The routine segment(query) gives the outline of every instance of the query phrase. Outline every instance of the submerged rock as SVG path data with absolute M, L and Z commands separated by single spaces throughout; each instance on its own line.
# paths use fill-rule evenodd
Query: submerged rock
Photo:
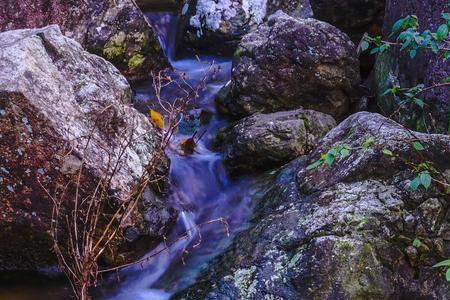
M 221 105 L 225 107 L 232 116 L 241 117 L 258 112 L 268 113 L 302 107 L 327 113 L 339 120 L 347 114 L 360 80 L 359 73 L 359 65 L 354 45 L 347 36 L 336 28 L 326 23 L 313 19 L 296 19 L 280 12 L 271 16 L 268 23 L 260 26 L 257 30 L 245 36 L 236 51 L 233 61 L 232 78 L 229 96 L 223 98 Z
M 65 35 L 76 40 L 89 51 L 102 56 L 114 63 L 119 70 L 129 78 L 147 77 L 152 70 L 156 71 L 168 67 L 168 63 L 164 55 L 159 43 L 145 17 L 132 0 L 91 0 L 85 1 L 33 0 L 7 0 L 0 3 L 0 31 L 27 28 L 37 28 L 53 24 L 58 24 Z
M 406 160 L 412 163 L 420 163 L 424 158 L 446 174 L 450 169 L 450 137 L 441 135 L 428 135 L 408 131 L 398 124 L 377 114 L 369 113 L 358 113 L 350 117 L 328 133 L 313 153 L 290 164 L 279 173 L 277 182 L 259 204 L 250 229 L 239 235 L 232 245 L 224 254 L 217 258 L 193 286 L 175 296 L 174 299 L 387 299 L 395 298 L 444 299 L 450 298 L 450 288 L 442 271 L 431 267 L 436 263 L 448 258 L 450 254 L 450 243 L 448 236 L 450 226 L 448 197 L 437 182 L 427 190 L 420 188 L 415 192 L 408 186 L 415 176 Z M 351 150 L 349 156 L 339 158 L 331 166 L 307 167 L 333 146 L 347 144 Z M 417 151 L 411 143 L 421 139 L 426 152 Z M 376 137 L 368 147 L 367 140 Z M 393 155 L 387 155 L 386 149 L 392 151 Z
M 336 126 L 336 122 L 331 116 L 321 113 L 309 110 L 298 109 L 294 111 L 271 113 L 273 114 L 256 114 L 240 121 L 227 135 L 224 142 L 225 154 L 225 165 L 234 173 L 245 172 L 259 170 L 268 170 L 282 165 L 289 162 L 298 157 L 307 153 L 312 150 L 317 140 L 322 137 L 330 130 Z
M 69 182 L 77 182 L 80 175 L 80 197 L 85 197 L 94 191 L 99 181 L 109 178 L 110 195 L 116 199 L 125 200 L 155 154 L 160 141 L 160 136 L 143 114 L 137 112 L 131 105 L 131 89 L 126 80 L 113 65 L 102 58 L 85 52 L 79 43 L 64 36 L 56 25 L 40 29 L 8 31 L 0 34 L 0 153 L 0 209 L 2 213 L 0 220 L 0 270 L 34 270 L 52 265 L 56 262 L 50 250 L 52 246 L 49 233 L 51 223 L 52 201 L 47 192 L 54 197 L 60 197 Z M 169 221 L 160 224 L 160 230 L 166 232 L 175 217 L 175 212 L 166 206 L 164 210 L 168 209 L 173 213 Z M 66 195 L 69 200 L 73 191 L 69 188 Z M 154 209 L 161 210 L 160 204 Z
M 190 0 L 185 3 L 181 14 L 178 31 L 179 48 L 191 47 L 198 51 L 205 52 L 211 52 L 224 55 L 231 55 L 236 48 L 243 35 L 255 29 L 270 15 L 280 9 L 295 16 L 304 18 L 313 16 L 309 0 L 278 1 L 279 0 L 221 0 L 217 1 L 203 0 Z
M 375 67 L 375 88 L 378 96 L 377 104 L 388 117 L 398 110 L 400 104 L 404 99 L 385 93 L 386 90 L 398 84 L 403 88 L 410 88 L 422 83 L 427 87 L 441 82 L 450 75 L 450 63 L 443 58 L 442 53 L 434 54 L 430 51 L 419 51 L 414 59 L 410 58 L 408 51 L 400 51 L 400 47 L 393 47 L 378 57 Z M 415 104 L 408 105 L 400 111 L 400 115 L 394 114 L 395 119 L 414 130 L 427 132 L 450 133 L 450 122 L 448 113 L 450 109 L 450 90 L 447 86 L 430 90 L 418 95 L 425 103 L 423 110 Z M 383 38 L 394 41 L 397 36 L 391 34 L 393 24 L 399 19 L 409 15 L 417 15 L 421 31 L 428 30 L 435 32 L 440 25 L 444 23 L 441 17 L 442 13 L 448 12 L 447 1 L 443 0 L 432 1 L 398 0 L 388 0 L 386 6 L 386 13 L 383 32 Z

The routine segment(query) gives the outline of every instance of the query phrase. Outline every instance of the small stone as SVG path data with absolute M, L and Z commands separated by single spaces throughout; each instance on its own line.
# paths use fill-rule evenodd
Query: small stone
M 410 263 L 413 267 L 417 265 L 418 253 L 418 252 L 416 248 L 412 246 L 408 246 L 405 250 L 406 256 L 407 256 Z

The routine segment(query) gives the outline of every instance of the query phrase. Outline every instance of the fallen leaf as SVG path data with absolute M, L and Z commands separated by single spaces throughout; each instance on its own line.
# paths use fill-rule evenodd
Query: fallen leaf
M 153 122 L 160 130 L 164 129 L 164 119 L 162 115 L 156 111 L 151 109 L 149 113 L 151 122 Z
M 185 155 L 191 155 L 194 153 L 197 146 L 197 144 L 194 139 L 194 137 L 189 137 L 191 138 L 181 140 L 180 145 Z

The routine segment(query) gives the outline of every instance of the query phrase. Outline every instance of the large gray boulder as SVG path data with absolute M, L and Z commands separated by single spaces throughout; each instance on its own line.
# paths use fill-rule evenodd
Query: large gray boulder
M 242 36 L 255 29 L 269 16 L 278 10 L 282 10 L 297 17 L 305 18 L 313 16 L 309 0 L 278 1 L 279 0 L 221 0 L 217 1 L 205 0 L 189 0 L 184 5 L 180 18 L 177 38 L 180 50 L 189 47 L 197 51 L 215 53 L 225 55 L 231 55 L 236 48 Z
M 227 134 L 223 144 L 225 149 L 225 164 L 231 172 L 236 173 L 249 172 L 259 170 L 268 170 L 285 164 L 302 155 L 306 154 L 313 149 L 315 143 L 337 124 L 335 120 L 329 115 L 309 110 L 300 109 L 294 111 L 280 112 L 269 114 L 262 114 L 258 113 L 250 117 L 245 118 L 238 122 L 231 131 Z
M 150 71 L 158 71 L 169 66 L 156 36 L 140 10 L 135 4 L 133 0 L 98 0 L 76 1 L 44 0 L 3 0 L 0 4 L 0 31 L 28 28 L 37 28 L 53 24 L 58 24 L 65 35 L 76 40 L 89 51 L 104 57 L 113 63 L 123 74 L 132 79 L 149 76 Z
M 441 135 L 427 135 L 409 131 L 398 124 L 377 114 L 363 112 L 351 116 L 327 134 L 317 149 L 308 156 L 294 162 L 280 172 L 276 183 L 259 204 L 251 228 L 238 236 L 232 247 L 215 261 L 194 286 L 176 295 L 173 299 L 401 299 L 409 297 L 417 299 L 449 299 L 450 289 L 442 270 L 432 268 L 433 264 L 448 258 L 450 254 L 450 216 L 448 198 L 440 184 L 434 182 L 430 189 L 413 191 L 409 186 L 414 175 L 408 163 L 420 163 L 423 159 L 428 160 L 446 174 L 450 169 L 450 137 Z M 313 169 L 307 167 L 333 147 L 347 144 L 351 150 L 349 156 L 337 160 L 334 164 Z M 425 151 L 418 151 L 410 144 L 418 139 L 422 140 Z M 371 146 L 361 147 L 367 140 L 376 136 Z M 448 181 L 447 176 L 433 174 L 437 180 Z M 393 152 L 393 156 L 386 155 L 386 148 Z
M 425 132 L 449 133 L 450 89 L 445 87 L 430 90 L 417 96 L 426 102 L 424 110 L 415 105 L 404 105 L 399 114 L 394 114 L 399 108 L 399 104 L 405 99 L 384 93 L 389 88 L 398 85 L 404 88 L 410 88 L 419 84 L 424 84 L 426 88 L 442 81 L 450 75 L 450 63 L 442 57 L 442 53 L 434 54 L 430 51 L 419 51 L 415 58 L 411 59 L 407 51 L 400 51 L 399 47 L 394 47 L 378 57 L 375 67 L 375 87 L 378 97 L 376 102 L 386 116 L 393 115 L 399 122 L 413 129 Z M 446 0 L 426 1 L 388 0 L 386 6 L 386 12 L 383 32 L 384 38 L 393 41 L 398 37 L 391 34 L 393 24 L 399 19 L 409 15 L 415 15 L 419 18 L 420 30 L 430 30 L 434 32 L 444 22 L 441 17 L 442 13 L 449 11 Z
M 356 54 L 355 46 L 350 40 L 347 35 L 331 25 L 314 19 L 296 19 L 283 13 L 279 12 L 271 16 L 267 24 L 262 25 L 255 31 L 245 36 L 237 49 L 233 61 L 232 78 L 229 95 L 223 98 L 220 102 L 232 116 L 239 117 L 250 115 L 257 112 L 267 113 L 304 107 L 329 114 L 339 120 L 343 118 L 348 111 L 359 84 L 359 64 Z
M 102 58 L 88 53 L 75 41 L 64 36 L 56 25 L 40 29 L 8 31 L 0 34 L 0 153 L 0 209 L 2 213 L 0 220 L 0 270 L 35 270 L 56 263 L 50 250 L 52 246 L 49 231 L 51 223 L 52 203 L 46 191 L 58 197 L 68 182 L 78 182 L 77 178 L 82 162 L 84 166 L 80 179 L 80 197 L 85 197 L 94 191 L 99 180 L 108 179 L 110 194 L 118 200 L 126 200 L 155 154 L 160 142 L 159 134 L 144 116 L 133 108 L 131 102 L 131 89 L 126 80 L 114 66 Z M 174 219 L 174 210 L 167 206 L 156 205 L 155 211 L 168 211 L 172 217 L 159 228 L 166 233 Z

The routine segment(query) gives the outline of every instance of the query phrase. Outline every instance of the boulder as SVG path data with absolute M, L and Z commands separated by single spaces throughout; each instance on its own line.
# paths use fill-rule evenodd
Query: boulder
M 385 4 L 386 0 L 311 0 L 311 4 L 314 14 L 317 19 L 327 22 L 337 27 L 349 35 L 357 45 L 366 32 L 373 36 L 380 34 L 383 22 Z
M 53 203 L 48 193 L 55 197 L 61 196 L 64 189 L 70 198 L 71 189 L 67 187 L 69 182 L 79 182 L 80 198 L 92 194 L 99 181 L 109 177 L 109 193 L 116 201 L 125 200 L 144 172 L 147 165 L 157 152 L 161 137 L 145 116 L 136 111 L 131 104 L 131 89 L 126 80 L 114 66 L 102 58 L 85 52 L 79 43 L 64 36 L 56 24 L 42 29 L 25 29 L 0 33 L 0 153 L 0 209 L 2 213 L 0 220 L 0 271 L 35 270 L 53 265 L 56 261 L 51 251 L 52 244 L 49 233 Z M 171 218 L 160 224 L 161 231 L 167 232 L 177 216 L 171 207 L 157 204 L 154 209 L 170 211 Z
M 304 18 L 312 16 L 309 0 L 280 1 L 278 0 L 221 0 L 217 1 L 205 0 L 188 0 L 182 9 L 180 18 L 177 37 L 179 52 L 187 47 L 192 48 L 196 51 L 214 53 L 224 55 L 231 55 L 234 51 L 243 35 L 255 29 L 270 15 L 280 9 L 295 16 Z
M 117 0 L 113 1 L 107 0 L 70 1 L 52 0 L 25 0 L 21 1 L 5 0 L 0 3 L 0 31 L 27 28 L 37 28 L 53 24 L 58 24 L 65 35 L 76 40 L 89 51 L 102 56 L 112 62 L 123 74 L 132 79 L 140 77 L 147 77 L 152 70 L 158 71 L 169 66 L 159 43 L 145 17 L 132 0 Z
M 410 164 L 427 160 L 448 176 L 450 168 L 450 136 L 428 135 L 409 131 L 400 125 L 378 114 L 362 112 L 351 116 L 327 134 L 314 152 L 293 162 L 279 172 L 277 182 L 258 205 L 251 227 L 237 237 L 233 244 L 224 254 L 217 258 L 192 287 L 176 295 L 174 299 L 399 299 L 407 298 L 424 299 L 446 299 L 450 297 L 450 289 L 443 271 L 432 267 L 435 263 L 447 259 L 450 254 L 450 241 L 448 236 L 450 221 L 448 198 L 440 184 L 435 182 L 428 190 L 421 188 L 415 191 L 410 188 L 411 180 L 414 176 Z M 315 168 L 307 167 L 336 145 L 349 145 L 350 155 L 339 159 L 330 166 L 325 165 Z M 411 143 L 420 139 L 426 151 L 417 151 Z M 434 174 L 436 180 L 449 181 Z M 376 137 L 369 146 L 366 140 Z M 387 155 L 386 149 L 392 151 L 393 155 Z
M 340 120 L 348 113 L 350 105 L 354 98 L 360 81 L 358 61 L 355 46 L 346 35 L 331 25 L 314 19 L 296 19 L 280 12 L 271 16 L 268 23 L 260 26 L 257 30 L 245 36 L 239 46 L 233 59 L 232 78 L 229 88 L 231 93 L 226 97 L 222 97 L 221 105 L 225 107 L 233 117 L 242 117 L 258 112 L 266 113 L 294 109 L 301 107 L 327 113 Z
M 336 126 L 336 122 L 331 116 L 321 113 L 309 110 L 298 109 L 294 111 L 280 112 L 269 114 L 262 114 L 258 113 L 250 117 L 241 120 L 237 124 L 226 136 L 224 143 L 225 153 L 225 164 L 232 173 L 250 172 L 257 170 L 268 170 L 282 165 L 289 162 L 298 157 L 307 153 L 312 150 L 317 140 L 324 136 L 331 129 Z
M 392 115 L 397 110 L 402 99 L 383 93 L 389 88 L 398 85 L 404 88 L 410 88 L 423 83 L 426 87 L 441 82 L 450 75 L 450 63 L 443 58 L 441 54 L 434 54 L 429 51 L 419 51 L 415 58 L 411 59 L 407 51 L 401 52 L 397 46 L 377 57 L 374 74 L 375 80 L 375 88 L 378 95 L 377 103 L 383 113 L 388 116 Z M 401 110 L 401 115 L 395 114 L 396 120 L 412 129 L 427 132 L 448 133 L 450 125 L 448 115 L 450 108 L 450 89 L 443 87 L 420 94 L 419 96 L 426 104 L 423 110 L 416 105 L 408 106 Z M 443 22 L 441 16 L 443 12 L 448 12 L 446 0 L 426 1 L 388 0 L 386 6 L 386 14 L 383 32 L 385 39 L 395 40 L 396 35 L 391 36 L 392 26 L 399 19 L 409 15 L 417 15 L 420 25 L 420 30 L 430 30 L 434 32 Z

